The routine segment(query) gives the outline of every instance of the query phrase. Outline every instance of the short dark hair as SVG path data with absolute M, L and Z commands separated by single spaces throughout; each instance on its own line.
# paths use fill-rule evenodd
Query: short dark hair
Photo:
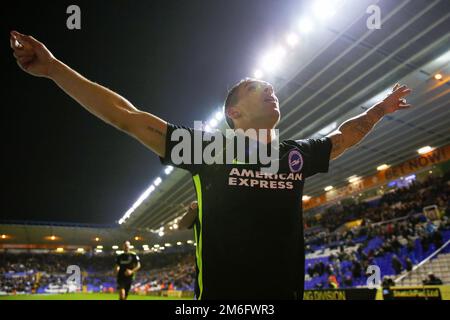
M 239 96 L 238 94 L 238 90 L 242 84 L 246 83 L 250 81 L 251 81 L 255 80 L 251 78 L 244 78 L 234 85 L 231 88 L 228 92 L 227 97 L 224 104 L 224 115 L 227 123 L 229 127 L 233 129 L 235 128 L 233 120 L 229 117 L 228 116 L 226 112 L 227 108 L 231 106 L 236 104 L 238 101 Z

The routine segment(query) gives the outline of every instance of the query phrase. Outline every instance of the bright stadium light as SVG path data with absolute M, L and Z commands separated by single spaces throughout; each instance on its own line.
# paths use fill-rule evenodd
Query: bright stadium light
M 84 251 L 84 248 L 77 248 L 77 252 L 82 253 L 84 253 L 85 249 Z
M 215 118 L 217 121 L 221 121 L 224 117 L 224 116 L 223 112 L 219 111 L 215 113 Z
M 308 201 L 312 198 L 311 197 L 307 195 L 303 195 L 302 198 L 303 201 Z
M 435 149 L 429 146 L 424 146 L 426 147 L 423 147 L 417 150 L 418 153 L 424 155 L 422 154 L 426 154 L 434 150 Z
M 155 249 L 156 248 L 159 248 L 161 246 L 158 244 L 154 244 Z
M 103 246 L 101 245 L 99 245 L 95 248 L 99 249 L 103 249 Z
M 157 186 L 161 184 L 162 180 L 160 177 L 157 177 L 154 181 L 153 183 L 155 187 L 156 186 Z
M 325 191 L 329 191 L 333 189 L 333 186 L 328 186 L 324 188 Z
M 179 246 L 182 245 L 182 242 L 177 242 L 178 247 Z
M 178 224 L 174 223 L 173 225 L 173 229 L 178 229 Z
M 214 118 L 210 120 L 208 124 L 211 128 L 215 128 L 218 124 L 218 121 Z
M 97 253 L 99 253 L 103 252 L 102 249 L 95 249 L 96 254 Z
M 280 65 L 284 58 L 286 54 L 286 50 L 282 47 L 280 46 L 266 54 L 261 60 L 261 65 L 266 71 L 270 72 L 274 72 Z
M 161 231 L 157 234 L 161 237 L 164 236 L 164 232 L 162 231 Z
M 335 10 L 336 3 L 333 3 L 337 1 L 327 0 L 315 0 L 312 9 L 313 13 L 317 19 L 322 20 L 328 19 L 336 14 L 336 8 Z
M 313 29 L 314 25 L 311 19 L 305 17 L 301 19 L 300 20 L 298 26 L 300 32 L 305 34 L 310 33 Z
M 164 171 L 166 175 L 168 175 L 172 172 L 174 168 L 171 166 L 167 166 Z
M 350 183 L 354 183 L 360 180 L 361 178 L 355 175 L 354 175 L 350 177 L 349 176 L 348 180 Z
M 165 247 L 170 247 L 173 246 L 169 243 L 165 243 Z
M 442 78 L 442 74 L 438 73 L 434 75 L 434 79 L 439 80 L 443 79 Z
M 383 164 L 377 167 L 377 171 L 383 171 L 389 168 L 390 166 L 386 164 Z
M 193 241 L 191 240 L 187 240 L 187 244 L 193 244 Z
M 56 252 L 64 252 L 64 248 L 60 247 L 58 248 L 56 248 Z
M 117 250 L 119 247 L 117 245 L 113 245 L 112 248 L 113 250 Z
M 274 58 L 278 60 L 282 60 L 286 55 L 287 53 L 284 47 L 280 46 L 279 46 L 275 49 L 274 54 Z
M 294 47 L 298 44 L 299 40 L 298 35 L 292 32 L 286 36 L 286 42 L 289 46 L 289 47 L 293 48 Z
M 121 250 L 117 250 L 116 253 L 118 255 L 122 254 L 123 253 L 125 252 Z
M 255 79 L 261 79 L 263 76 L 263 72 L 259 69 L 258 69 L 254 71 L 254 75 L 253 73 Z

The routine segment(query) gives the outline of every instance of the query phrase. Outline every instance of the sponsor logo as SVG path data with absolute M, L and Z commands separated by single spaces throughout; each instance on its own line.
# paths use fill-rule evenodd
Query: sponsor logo
M 297 150 L 294 150 L 290 151 L 288 159 L 290 171 L 294 173 L 297 172 L 298 172 L 302 169 L 303 165 L 303 159 L 301 153 Z

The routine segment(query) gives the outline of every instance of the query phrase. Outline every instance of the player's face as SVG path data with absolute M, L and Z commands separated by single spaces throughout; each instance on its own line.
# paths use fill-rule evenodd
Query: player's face
M 123 249 L 125 252 L 129 251 L 130 247 L 130 242 L 126 241 L 123 245 Z
M 238 108 L 241 116 L 245 118 L 247 122 L 253 123 L 259 126 L 265 126 L 272 129 L 278 122 L 280 118 L 280 112 L 278 99 L 275 94 L 273 86 L 265 81 L 254 80 L 250 80 L 241 85 L 239 92 L 239 97 Z

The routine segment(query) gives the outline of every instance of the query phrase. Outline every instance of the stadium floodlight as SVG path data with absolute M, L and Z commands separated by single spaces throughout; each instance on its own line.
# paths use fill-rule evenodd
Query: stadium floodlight
M 164 171 L 166 175 L 169 175 L 173 170 L 174 169 L 173 166 L 168 166 L 164 169 L 166 170 Z
M 157 186 L 161 184 L 162 180 L 160 177 L 157 177 L 154 181 L 153 183 L 155 187 L 156 186 Z
M 84 253 L 85 249 L 84 251 L 84 248 L 77 248 L 77 252 L 82 253 Z
M 1 237 L 1 239 L 5 239 L 8 237 L 4 234 L 2 234 Z
M 179 246 L 182 245 L 182 242 L 177 242 L 178 247 Z
M 434 79 L 439 80 L 441 80 L 443 76 L 441 75 L 443 74 L 438 73 L 434 75 Z
M 178 229 L 178 224 L 174 223 L 173 225 L 173 229 Z
M 350 177 L 349 176 L 348 180 L 350 183 L 354 183 L 359 181 L 361 178 L 355 175 L 354 175 Z
M 97 247 L 95 248 L 99 249 L 103 249 L 103 246 L 101 245 L 97 245 Z
M 161 246 L 159 244 L 155 244 L 154 247 L 157 248 Z
M 281 61 L 286 55 L 287 53 L 285 48 L 281 46 L 278 46 L 274 51 L 273 56 L 274 54 L 274 58 Z
M 125 252 L 121 250 L 117 250 L 116 253 L 118 255 L 122 254 L 123 253 Z
M 306 34 L 311 32 L 314 26 L 312 20 L 306 17 L 301 18 L 298 25 L 300 32 Z
M 219 111 L 215 113 L 215 118 L 217 121 L 221 121 L 224 117 L 224 116 L 223 112 Z
M 299 38 L 297 34 L 293 32 L 292 32 L 286 35 L 286 43 L 287 43 L 289 47 L 293 48 L 298 44 L 299 40 Z
M 193 244 L 193 241 L 191 240 L 187 240 L 188 245 L 189 244 Z
M 386 164 L 383 164 L 377 167 L 377 171 L 383 171 L 389 168 L 390 166 Z
M 269 72 L 274 72 L 280 65 L 286 53 L 285 49 L 280 46 L 275 49 L 264 55 L 260 62 L 261 65 L 263 69 Z
M 56 238 L 53 234 L 50 238 L 50 240 L 55 240 Z
M 311 197 L 307 195 L 303 195 L 302 198 L 303 201 L 307 201 L 311 199 Z
M 97 253 L 100 253 L 104 251 L 101 249 L 95 249 L 96 254 Z
M 215 128 L 218 124 L 218 121 L 214 118 L 212 118 L 208 123 L 208 124 L 211 128 Z
M 112 248 L 113 250 L 117 250 L 119 247 L 117 245 L 113 245 Z
M 197 246 L 197 243 L 192 244 L 195 246 Z
M 324 188 L 325 191 L 329 191 L 333 189 L 333 186 L 328 186 Z
M 264 74 L 263 73 L 260 69 L 258 69 L 254 71 L 254 75 L 253 73 L 255 79 L 260 79 L 262 78 Z
M 425 146 L 417 150 L 418 153 L 424 155 L 422 154 L 426 154 L 434 150 L 435 149 L 429 146 Z
M 99 237 L 95 237 L 94 241 L 95 240 L 97 242 L 101 241 L 100 240 L 100 238 Z
M 165 247 L 170 247 L 173 246 L 169 243 L 165 243 Z
M 328 19 L 336 14 L 336 1 L 328 0 L 315 0 L 313 5 L 312 8 L 313 13 L 317 19 L 322 20 Z
M 161 237 L 165 236 L 164 235 L 164 232 L 162 231 L 161 231 L 157 234 Z
M 64 252 L 64 248 L 61 247 L 57 247 L 59 248 L 56 248 L 56 252 Z

